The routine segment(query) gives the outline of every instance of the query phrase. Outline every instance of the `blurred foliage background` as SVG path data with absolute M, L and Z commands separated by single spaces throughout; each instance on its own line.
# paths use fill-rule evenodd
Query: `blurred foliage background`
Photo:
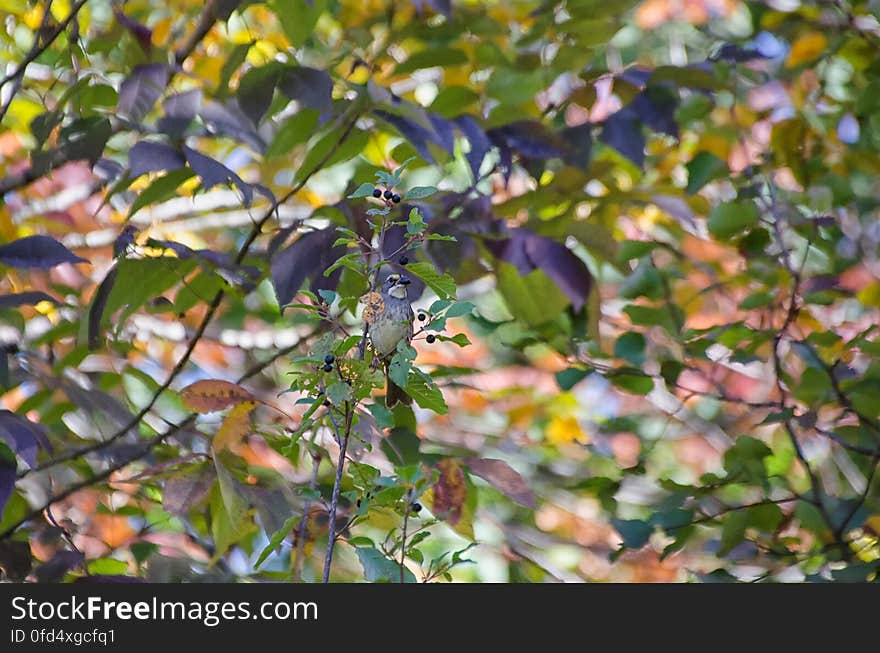
M 340 484 L 332 580 L 416 581 L 551 582 L 869 581 L 878 579 L 880 508 L 875 472 L 880 459 L 879 224 L 880 184 L 880 2 L 854 0 L 741 2 L 734 0 L 554 1 L 318 0 L 238 1 L 0 0 L 0 259 L 4 272 L 0 302 L 0 571 L 9 580 L 321 580 L 339 449 L 329 407 L 290 376 L 324 351 L 352 358 L 369 283 L 357 268 L 357 257 L 387 257 L 394 271 L 417 268 L 410 296 L 418 313 L 458 296 L 433 343 L 417 338 L 415 363 L 441 390 L 443 399 L 389 412 L 364 387 Z M 387 234 L 376 240 L 371 184 L 404 164 Z M 424 224 L 405 223 L 415 208 Z

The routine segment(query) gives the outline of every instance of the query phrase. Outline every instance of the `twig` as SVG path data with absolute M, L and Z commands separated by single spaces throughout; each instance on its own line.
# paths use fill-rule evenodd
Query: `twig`
M 45 158 L 39 167 L 31 166 L 20 172 L 9 175 L 0 181 L 0 196 L 28 185 L 75 159 L 70 158 L 72 150 L 67 151 L 56 149 L 46 153 Z M 216 20 L 214 10 L 215 0 L 209 0 L 201 15 L 196 29 L 184 45 L 174 55 L 179 68 L 186 59 L 193 53 L 200 42 L 208 33 Z M 0 88 L 9 81 L 22 75 L 26 66 L 42 54 L 69 24 L 76 14 L 88 0 L 81 0 L 72 8 L 71 13 L 36 53 L 30 53 L 14 72 L 6 77 L 0 84 Z M 123 130 L 123 125 L 118 125 L 113 130 L 113 134 Z
M 40 26 L 36 33 L 32 47 L 20 64 L 0 82 L 0 89 L 12 80 L 14 83 L 13 91 L 0 109 L 0 120 L 1 122 L 20 87 L 27 67 L 31 63 L 44 53 L 65 30 L 88 0 L 81 0 L 72 6 L 69 15 L 41 42 L 41 37 L 51 15 L 51 0 L 46 4 Z
M 70 486 L 58 494 L 51 496 L 38 508 L 31 511 L 7 527 L 0 535 L 0 541 L 11 535 L 19 526 L 42 513 L 45 509 L 79 491 L 109 478 L 112 474 L 149 453 L 153 448 L 178 431 L 187 427 L 195 421 L 195 414 L 191 414 L 176 426 L 151 438 L 136 453 L 93 476 Z M 187 350 L 164 384 L 155 391 L 147 405 L 126 425 L 105 441 L 55 460 L 47 464 L 31 470 L 43 469 L 103 448 L 121 437 L 140 422 L 185 365 L 223 298 L 224 292 L 219 290 Z M 342 133 L 335 147 L 330 150 L 303 179 L 273 205 L 254 226 L 235 259 L 236 263 L 240 263 L 278 205 L 288 200 L 300 190 L 316 172 L 318 172 L 348 137 L 355 125 L 359 114 L 356 114 Z M 255 366 L 257 373 L 264 367 Z
M 328 544 L 324 564 L 322 580 L 324 584 L 329 583 L 330 572 L 336 539 L 336 522 L 337 510 L 346 453 L 349 441 L 354 411 L 349 402 L 345 402 L 345 427 L 342 433 L 333 417 L 332 410 L 327 413 L 333 426 L 340 448 L 339 456 L 331 499 L 330 508 L 328 512 Z

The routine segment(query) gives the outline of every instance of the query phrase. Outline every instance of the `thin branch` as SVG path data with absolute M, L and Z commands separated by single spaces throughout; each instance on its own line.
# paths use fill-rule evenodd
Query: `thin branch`
M 349 402 L 345 402 L 345 424 L 344 431 L 341 431 L 333 416 L 332 410 L 327 412 L 334 429 L 340 448 L 339 456 L 331 499 L 330 508 L 328 512 L 328 543 L 325 558 L 322 579 L 323 584 L 329 583 L 330 572 L 336 539 L 336 519 L 338 507 L 338 503 L 347 448 L 349 442 L 352 423 L 355 411 Z
M 36 471 L 40 471 L 103 449 L 124 436 L 132 429 L 138 426 L 142 419 L 148 414 L 159 398 L 171 385 L 187 364 L 197 345 L 217 311 L 226 293 L 222 288 L 216 294 L 210 304 L 207 312 L 189 342 L 185 351 L 165 381 L 155 390 L 150 399 L 130 421 L 108 438 L 97 443 L 63 455 L 23 472 L 19 478 Z M 234 260 L 236 264 L 240 264 L 248 254 L 250 248 L 262 231 L 262 227 L 272 216 L 278 206 L 288 200 L 301 190 L 313 175 L 317 173 L 349 136 L 357 120 L 356 115 L 341 135 L 335 146 L 296 184 L 280 198 L 273 203 L 253 226 L 247 238 L 239 250 Z
M 175 54 L 175 62 L 180 67 L 188 57 L 193 53 L 200 43 L 208 34 L 216 22 L 217 18 L 215 9 L 217 5 L 217 0 L 207 0 L 198 21 L 197 25 L 185 43 Z
M 224 297 L 224 291 L 220 290 L 216 295 L 185 353 L 166 380 L 154 393 L 151 398 L 132 420 L 109 438 L 99 443 L 55 460 L 38 468 L 43 469 L 103 448 L 122 437 L 130 430 L 138 425 L 143 417 L 150 411 L 160 396 L 170 385 L 186 364 Z M 149 454 L 152 449 L 174 433 L 189 426 L 195 419 L 195 415 L 190 415 L 177 426 L 148 440 L 135 454 L 91 477 L 70 486 L 61 492 L 49 498 L 38 508 L 25 515 L 0 533 L 0 541 L 13 533 L 20 525 L 37 516 L 53 504 L 70 496 L 80 490 L 107 479 L 114 473 L 129 464 Z M 248 237 L 235 258 L 236 263 L 240 263 L 244 259 L 253 243 L 261 232 L 264 224 L 271 218 L 277 205 L 285 202 L 301 190 L 313 175 L 318 172 L 335 153 L 340 145 L 350 136 L 359 116 L 357 112 L 341 134 L 336 144 L 294 187 L 278 200 L 273 205 L 254 225 Z M 349 420 L 347 431 L 352 427 Z
M 42 55 L 67 28 L 68 26 L 88 0 L 80 0 L 72 6 L 69 15 L 54 28 L 41 43 L 41 37 L 44 30 L 48 25 L 48 19 L 51 15 L 51 1 L 46 3 L 41 23 L 36 33 L 33 45 L 21 63 L 0 82 L 0 89 L 10 81 L 14 81 L 14 89 L 7 100 L 0 109 L 0 120 L 1 122 L 21 85 L 27 66 Z
M 70 150 L 55 149 L 47 152 L 39 167 L 31 166 L 20 172 L 9 175 L 0 181 L 0 196 L 28 185 L 53 171 L 74 160 L 70 156 Z M 184 45 L 174 54 L 178 68 L 194 52 L 198 45 L 210 30 L 216 20 L 214 9 L 217 0 L 209 0 L 200 17 L 196 28 Z M 72 9 L 70 14 L 44 43 L 38 52 L 29 54 L 18 68 L 0 82 L 0 88 L 12 79 L 19 79 L 27 65 L 42 54 L 69 24 L 76 14 L 88 0 L 80 0 Z M 114 133 L 122 131 L 122 127 L 118 126 L 113 129 Z M 1 119 L 8 107 L 4 107 L 0 115 Z

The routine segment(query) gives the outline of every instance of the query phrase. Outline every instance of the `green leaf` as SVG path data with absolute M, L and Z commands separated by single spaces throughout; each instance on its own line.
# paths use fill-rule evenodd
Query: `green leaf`
M 623 540 L 624 547 L 632 549 L 638 549 L 645 545 L 653 532 L 653 526 L 645 521 L 639 520 L 623 520 L 615 518 L 611 520 L 611 524 L 620 535 Z
M 448 408 L 446 404 L 441 391 L 426 374 L 422 373 L 416 369 L 417 373 L 410 376 L 407 384 L 404 388 L 407 394 L 411 396 L 420 407 L 431 410 L 438 414 L 442 415 L 448 413 Z
M 654 387 L 654 383 L 652 378 L 643 374 L 622 372 L 624 373 L 615 372 L 617 373 L 606 375 L 613 385 L 627 392 L 638 395 L 646 395 L 652 391 Z
M 348 196 L 349 199 L 353 199 L 365 197 L 372 196 L 375 188 L 375 185 L 371 183 L 363 183 L 353 193 Z
M 352 399 L 352 387 L 347 383 L 340 381 L 335 381 L 327 386 L 326 391 L 327 398 L 335 405 L 340 405 L 343 403 Z
M 747 510 L 736 510 L 729 514 L 725 519 L 722 527 L 720 547 L 718 553 L 719 556 L 724 556 L 733 548 L 744 540 L 745 531 L 749 523 L 749 516 Z
M 687 194 L 693 195 L 709 182 L 728 174 L 729 170 L 725 162 L 710 152 L 704 151 L 700 151 L 686 166 L 688 173 L 688 182 L 686 190 Z
M 268 557 L 281 543 L 291 532 L 301 518 L 298 514 L 290 517 L 286 520 L 281 528 L 272 535 L 268 544 L 263 549 L 254 565 L 255 568 L 259 568 Z
M 711 212 L 708 219 L 708 228 L 711 234 L 719 239 L 725 240 L 757 224 L 759 217 L 758 207 L 753 203 L 748 201 L 734 201 L 717 205 Z
M 130 218 L 142 208 L 148 205 L 173 197 L 180 185 L 195 175 L 194 171 L 189 168 L 181 168 L 170 172 L 156 179 L 145 189 L 140 194 L 131 205 L 128 216 Z
M 619 358 L 626 360 L 638 367 L 642 365 L 645 361 L 646 338 L 640 333 L 636 332 L 629 332 L 621 335 L 616 341 L 614 351 L 614 355 Z
M 296 146 L 306 142 L 314 133 L 319 121 L 319 112 L 312 109 L 303 109 L 287 119 L 276 133 L 266 152 L 266 157 L 288 156 Z M 370 188 L 372 193 L 372 184 Z
M 430 196 L 437 192 L 437 188 L 432 186 L 418 186 L 412 188 L 405 193 L 403 200 L 409 200 L 422 199 Z
M 365 580 L 372 583 L 393 582 L 400 582 L 400 567 L 399 562 L 387 558 L 379 551 L 373 547 L 362 546 L 354 548 L 364 571 Z M 404 566 L 404 583 L 416 583 L 416 577 Z
M 120 323 L 131 313 L 175 286 L 198 267 L 198 260 L 194 258 L 184 259 L 163 256 L 138 259 L 121 259 L 117 265 L 117 277 L 107 300 L 103 313 L 104 322 L 120 308 L 126 307 L 125 313 L 120 319 Z
M 432 264 L 425 262 L 418 262 L 416 263 L 410 263 L 407 267 L 407 272 L 412 274 L 420 279 L 441 299 L 454 299 L 456 292 L 456 284 L 454 279 L 448 274 L 438 274 Z
M 578 383 L 592 373 L 592 369 L 582 369 L 573 367 L 555 373 L 555 377 L 560 389 L 564 391 L 568 391 Z
M 125 575 L 128 570 L 128 564 L 124 561 L 111 558 L 98 558 L 88 562 L 87 568 L 89 573 L 95 575 Z
M 739 436 L 731 448 L 724 454 L 723 461 L 724 468 L 730 478 L 739 482 L 750 482 L 756 484 L 762 484 L 766 481 L 767 475 L 763 459 L 771 455 L 772 451 L 764 442 L 749 436 Z

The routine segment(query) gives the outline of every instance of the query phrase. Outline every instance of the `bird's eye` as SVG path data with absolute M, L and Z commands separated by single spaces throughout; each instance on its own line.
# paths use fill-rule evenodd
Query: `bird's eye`
M 399 280 L 400 276 L 401 275 L 396 274 L 392 274 L 388 276 L 387 281 L 392 284 L 397 282 Z

